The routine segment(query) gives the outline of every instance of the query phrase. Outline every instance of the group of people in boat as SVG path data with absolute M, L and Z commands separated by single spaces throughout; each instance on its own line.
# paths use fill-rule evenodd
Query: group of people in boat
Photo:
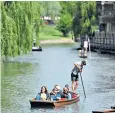
M 46 86 L 42 86 L 41 89 L 40 93 L 38 93 L 35 99 L 38 100 L 48 100 L 55 101 L 65 99 L 69 100 L 73 98 L 75 95 L 71 90 L 70 92 L 69 86 L 67 83 L 63 89 L 62 91 L 59 85 L 55 85 L 51 92 L 49 93 Z
M 76 97 L 77 93 L 76 92 L 77 86 L 78 88 L 78 83 L 79 73 L 81 73 L 84 65 L 86 65 L 86 61 L 81 61 L 83 62 L 78 62 L 74 63 L 74 67 L 71 72 L 72 89 L 72 90 L 71 92 L 69 86 L 67 83 L 63 89 L 63 92 L 61 89 L 59 85 L 55 85 L 51 92 L 49 93 L 46 86 L 42 86 L 41 89 L 41 90 L 37 95 L 35 99 L 38 100 L 49 100 L 54 101 L 62 99 L 66 99 L 69 100 L 75 97 Z

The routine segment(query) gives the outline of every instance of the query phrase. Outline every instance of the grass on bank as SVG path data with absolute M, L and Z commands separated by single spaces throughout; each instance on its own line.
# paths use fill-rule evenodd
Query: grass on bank
M 57 27 L 53 25 L 44 25 L 40 30 L 39 39 L 42 40 L 55 40 L 65 38 L 63 39 L 67 38 L 67 39 L 71 38 L 71 34 L 70 33 L 68 37 L 63 37 L 63 34 L 55 28 Z

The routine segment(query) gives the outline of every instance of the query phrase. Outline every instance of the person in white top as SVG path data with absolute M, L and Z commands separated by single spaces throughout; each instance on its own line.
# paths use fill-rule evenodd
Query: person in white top
M 88 41 L 84 41 L 84 56 L 88 55 L 87 54 L 88 45 Z
M 84 48 L 88 48 L 88 41 L 84 41 Z
M 34 48 L 36 44 L 36 39 L 34 37 L 33 42 Z
M 83 62 L 76 62 L 74 63 L 74 67 L 71 72 L 71 76 L 72 86 L 72 90 L 75 94 L 76 92 L 76 90 L 78 86 L 78 83 L 79 73 L 82 72 L 82 69 L 85 64 L 86 66 L 86 61 L 81 61 Z

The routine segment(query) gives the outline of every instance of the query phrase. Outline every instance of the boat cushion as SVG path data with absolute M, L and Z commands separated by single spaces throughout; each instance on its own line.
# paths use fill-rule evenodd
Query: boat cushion
M 61 100 L 68 100 L 65 98 L 61 98 Z
M 76 98 L 77 96 L 78 95 L 74 94 L 73 93 L 72 98 Z

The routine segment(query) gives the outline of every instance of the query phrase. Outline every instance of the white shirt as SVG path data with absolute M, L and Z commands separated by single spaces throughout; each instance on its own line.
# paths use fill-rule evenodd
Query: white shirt
M 79 70 L 75 65 L 73 69 L 72 70 L 72 71 L 75 75 L 78 74 Z M 76 62 L 73 64 L 76 64 L 80 66 L 81 68 L 81 62 Z
M 88 41 L 84 41 L 84 47 L 87 48 L 88 46 Z
M 74 64 L 78 64 L 80 67 L 81 63 L 79 60 L 79 62 L 75 62 Z

